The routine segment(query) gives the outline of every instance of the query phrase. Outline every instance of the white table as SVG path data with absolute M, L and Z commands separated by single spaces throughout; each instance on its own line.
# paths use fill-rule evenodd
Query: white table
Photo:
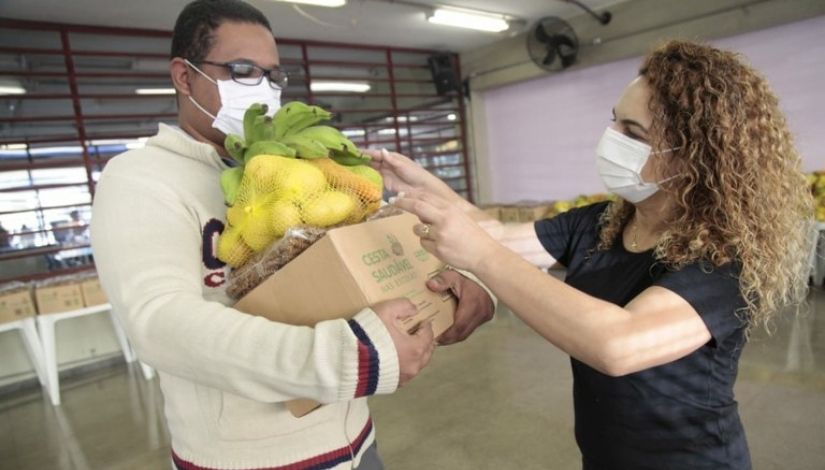
M 38 335 L 35 323 L 35 318 L 33 316 L 10 322 L 0 323 L 0 333 L 8 331 L 16 330 L 20 331 L 26 351 L 31 361 L 39 382 L 44 389 L 48 390 L 48 379 L 42 345 Z
M 811 264 L 811 275 L 815 286 L 822 286 L 825 279 L 825 222 L 817 222 L 815 228 L 814 237 L 815 237 L 810 260 Z
M 112 312 L 111 304 L 107 303 L 99 305 L 71 311 L 41 315 L 37 315 L 37 324 L 40 336 L 45 366 L 47 388 L 52 404 L 56 406 L 61 403 L 59 384 L 58 364 L 56 354 L 55 326 L 57 322 L 79 317 L 102 313 L 109 313 L 117 338 L 126 361 L 130 363 L 135 361 L 136 357 L 123 329 Z M 148 380 L 154 376 L 154 370 L 141 363 L 144 375 Z
M 87 246 L 88 247 L 71 248 L 62 250 L 54 254 L 54 258 L 60 261 L 65 261 L 71 259 L 82 257 L 92 256 L 93 252 L 92 248 Z

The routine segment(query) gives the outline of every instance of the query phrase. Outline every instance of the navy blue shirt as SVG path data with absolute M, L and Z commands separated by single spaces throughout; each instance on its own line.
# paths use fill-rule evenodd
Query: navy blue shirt
M 599 203 L 536 222 L 535 229 L 539 239 L 548 252 L 567 269 L 566 283 L 592 296 L 623 307 L 650 286 L 662 286 L 681 296 L 697 311 L 713 338 L 698 350 L 676 361 L 620 377 L 610 377 L 575 359 L 571 359 L 574 381 L 575 430 L 585 469 L 751 469 L 750 457 L 733 390 L 744 340 L 745 323 L 737 311 L 745 306 L 739 290 L 738 269 L 734 263 L 716 268 L 707 263 L 696 263 L 675 271 L 656 262 L 652 251 L 633 253 L 625 250 L 619 238 L 608 251 L 595 249 L 599 239 L 599 218 L 610 203 Z

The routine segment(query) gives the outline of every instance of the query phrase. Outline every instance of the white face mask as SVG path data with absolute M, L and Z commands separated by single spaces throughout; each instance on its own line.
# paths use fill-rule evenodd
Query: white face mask
M 188 98 L 198 109 L 213 119 L 212 127 L 217 129 L 226 134 L 236 134 L 245 138 L 243 128 L 243 117 L 247 109 L 254 103 L 262 103 L 268 106 L 267 115 L 272 116 L 281 106 L 281 88 L 273 89 L 270 85 L 268 80 L 265 76 L 258 85 L 244 85 L 231 80 L 216 80 L 210 77 L 186 59 L 187 64 L 217 86 L 221 102 L 221 106 L 217 115 L 213 115 L 196 102 L 190 94 Z
M 668 178 L 657 183 L 653 182 L 646 182 L 642 179 L 641 172 L 650 156 L 674 150 L 675 148 L 653 153 L 650 145 L 633 139 L 613 129 L 608 127 L 599 142 L 596 150 L 598 171 L 608 191 L 632 203 L 638 203 L 650 197 L 660 189 L 660 184 L 675 177 Z

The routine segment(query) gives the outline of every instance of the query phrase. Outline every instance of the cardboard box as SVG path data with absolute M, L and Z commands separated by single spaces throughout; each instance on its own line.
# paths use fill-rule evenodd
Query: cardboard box
M 501 219 L 501 207 L 498 205 L 488 205 L 480 207 L 483 212 L 490 216 L 494 219 L 499 220 Z
M 31 291 L 28 286 L 22 285 L 21 286 L 3 290 L 0 294 L 0 323 L 16 321 L 36 315 L 36 310 L 35 305 L 31 295 Z
M 89 307 L 108 303 L 108 299 L 102 289 L 98 277 L 93 277 L 81 281 L 80 284 L 84 307 Z
M 321 239 L 238 301 L 234 307 L 238 310 L 288 324 L 312 326 L 321 321 L 339 318 L 349 318 L 366 307 L 394 298 L 407 297 L 418 307 L 419 313 L 404 323 L 407 328 L 412 329 L 423 321 L 431 320 L 436 337 L 452 324 L 456 303 L 454 296 L 434 293 L 425 286 L 426 281 L 444 269 L 444 264 L 423 249 L 412 228 L 419 220 L 409 213 L 358 224 L 332 229 Z M 293 400 L 286 405 L 295 416 L 303 416 L 320 405 L 310 400 Z
M 499 220 L 503 223 L 518 223 L 520 220 L 520 207 L 513 205 L 509 205 L 505 206 L 500 206 L 500 218 Z
M 551 211 L 551 206 L 546 203 L 540 203 L 538 204 L 521 206 L 519 209 L 519 222 L 532 222 L 543 218 Z
M 45 314 L 60 313 L 80 309 L 84 307 L 83 298 L 79 283 L 66 283 L 64 284 L 44 285 L 36 287 L 35 294 L 38 314 Z
M 321 239 L 238 301 L 234 307 L 244 312 L 265 317 L 275 321 L 297 325 L 313 326 L 318 322 L 338 318 L 349 318 L 364 308 L 386 300 L 407 296 L 418 308 L 419 314 L 405 322 L 411 329 L 421 322 L 432 319 L 436 336 L 451 326 L 456 303 L 453 296 L 434 293 L 425 286 L 426 281 L 444 269 L 443 263 L 421 247 L 418 238 L 411 229 L 419 220 L 409 213 L 333 229 Z

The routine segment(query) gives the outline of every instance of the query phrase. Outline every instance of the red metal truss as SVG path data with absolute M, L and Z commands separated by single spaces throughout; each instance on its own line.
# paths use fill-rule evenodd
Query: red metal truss
M 131 86 L 151 88 L 171 87 L 168 72 L 161 70 L 111 70 L 95 65 L 103 59 L 161 61 L 170 59 L 167 50 L 117 50 L 112 41 L 99 41 L 92 46 L 74 47 L 78 35 L 97 35 L 102 38 L 111 37 L 170 39 L 172 32 L 150 29 L 76 25 L 0 18 L 0 29 L 54 33 L 56 47 L 1 45 L 0 54 L 32 57 L 45 64 L 16 69 L 8 65 L 0 71 L 0 77 L 11 77 L 24 81 L 46 78 L 52 87 L 20 95 L 0 95 L 0 103 L 9 103 L 10 108 L 38 107 L 38 112 L 12 112 L 0 116 L 0 173 L 30 171 L 63 168 L 84 168 L 85 179 L 71 183 L 47 184 L 12 184 L 0 190 L 0 196 L 14 196 L 15 192 L 81 187 L 93 198 L 95 189 L 93 174 L 101 170 L 115 152 L 101 153 L 91 142 L 102 140 L 128 140 L 151 136 L 144 126 L 155 121 L 174 121 L 177 116 L 164 101 L 175 100 L 174 95 L 138 95 L 105 88 L 114 84 L 114 80 L 127 80 Z M 336 118 L 333 125 L 343 130 L 362 130 L 364 135 L 350 137 L 357 145 L 376 147 L 384 146 L 406 153 L 432 171 L 449 170 L 445 173 L 461 175 L 442 178 L 472 200 L 472 182 L 468 158 L 464 99 L 463 94 L 437 95 L 426 59 L 439 51 L 423 49 L 279 38 L 276 43 L 299 53 L 280 61 L 292 72 L 297 69 L 290 82 L 293 88 L 284 93 L 285 101 L 297 99 L 329 108 Z M 0 210 L 0 223 L 5 219 L 18 220 L 28 213 L 36 214 L 41 222 L 46 220 L 44 215 L 77 209 L 88 211 L 91 203 L 70 204 L 55 200 L 47 205 L 24 209 L 12 206 Z M 310 86 L 313 80 L 353 82 L 362 80 L 379 85 L 372 93 L 313 92 Z M 0 262 L 30 257 L 50 256 L 62 251 L 88 245 L 56 245 L 0 252 Z M 0 283 L 11 280 L 34 280 L 91 269 L 89 265 L 19 276 L 1 276 Z M 42 224 L 24 231 L 16 231 L 13 236 L 51 237 L 55 232 L 86 226 L 54 227 Z M 338 60 L 336 55 L 319 55 L 322 49 L 375 52 L 367 60 Z M 33 151 L 50 145 L 75 147 L 80 151 L 47 158 Z M 128 100 L 135 112 L 112 112 L 103 108 L 114 100 Z M 363 108 L 336 100 L 354 96 L 365 99 Z M 459 56 L 453 55 L 455 73 L 460 76 Z M 111 129 L 129 127 L 126 131 L 118 132 Z M 17 149 L 22 143 L 25 150 L 21 155 Z M 151 103 L 140 109 L 138 103 Z

